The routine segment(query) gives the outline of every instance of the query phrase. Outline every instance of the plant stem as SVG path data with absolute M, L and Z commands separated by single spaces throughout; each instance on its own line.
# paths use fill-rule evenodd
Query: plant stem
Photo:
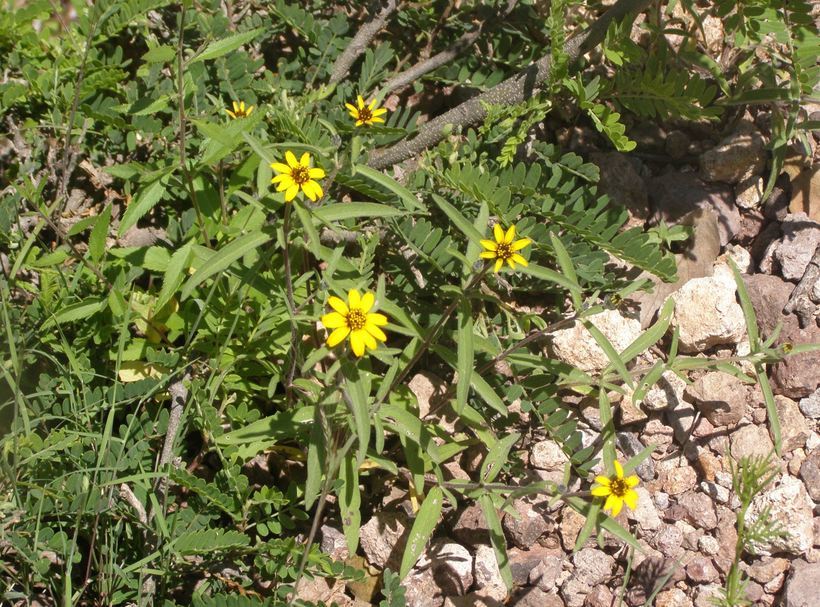
M 283 224 L 283 257 L 285 278 L 286 294 L 286 302 L 291 321 L 290 354 L 286 376 L 285 387 L 288 406 L 292 405 L 293 393 L 292 385 L 295 374 L 298 350 L 298 333 L 295 318 L 296 308 L 293 290 L 291 264 L 289 250 L 289 244 L 290 222 L 292 209 L 292 205 L 297 203 L 293 202 L 291 203 L 286 203 Z

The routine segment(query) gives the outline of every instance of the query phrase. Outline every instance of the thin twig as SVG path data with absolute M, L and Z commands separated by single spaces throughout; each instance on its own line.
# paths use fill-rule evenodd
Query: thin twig
M 373 39 L 384 26 L 389 18 L 396 9 L 398 0 L 379 0 L 374 6 L 382 5 L 380 9 L 371 20 L 363 24 L 351 40 L 347 47 L 337 59 L 332 68 L 329 83 L 334 84 L 343 80 L 358 57 L 362 54 Z
M 168 388 L 168 392 L 171 398 L 170 415 L 162 450 L 156 468 L 157 472 L 163 469 L 172 461 L 174 444 L 178 433 L 184 407 L 188 397 L 188 389 L 185 383 L 190 380 L 190 375 L 186 372 L 183 378 L 171 384 Z M 155 489 L 158 503 L 162 506 L 165 500 L 169 481 L 167 475 L 158 479 Z
M 414 139 L 402 141 L 381 152 L 376 151 L 367 163 L 370 167 L 378 169 L 386 168 L 410 158 L 439 142 L 456 129 L 474 124 L 484 119 L 487 114 L 487 106 L 500 105 L 510 106 L 520 103 L 533 96 L 537 88 L 547 82 L 550 76 L 552 63 L 551 55 L 547 55 L 521 72 L 480 95 L 476 96 L 439 116 L 424 125 Z M 570 62 L 574 62 L 603 41 L 610 24 L 630 14 L 636 14 L 651 4 L 651 0 L 620 0 L 583 32 L 567 41 L 564 48 Z

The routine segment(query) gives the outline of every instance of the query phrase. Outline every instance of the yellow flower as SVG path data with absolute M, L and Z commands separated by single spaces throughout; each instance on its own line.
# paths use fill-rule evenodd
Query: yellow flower
M 246 117 L 250 116 L 254 109 L 254 105 L 248 105 L 247 108 L 244 101 L 236 102 L 235 100 L 232 104 L 234 110 L 232 111 L 226 108 L 225 110 L 228 115 L 233 119 Z
M 319 167 L 311 168 L 311 156 L 306 151 L 298 161 L 292 151 L 287 151 L 285 156 L 287 164 L 279 163 L 273 163 L 269 166 L 279 174 L 270 181 L 277 185 L 277 192 L 285 191 L 285 201 L 289 202 L 293 200 L 301 189 L 312 202 L 323 196 L 322 188 L 316 179 L 321 179 L 325 177 L 325 171 Z
M 371 100 L 368 105 L 360 94 L 357 99 L 358 107 L 348 103 L 345 104 L 350 113 L 351 117 L 356 119 L 355 126 L 368 125 L 386 122 L 380 116 L 388 112 L 383 108 L 377 108 L 377 103 L 376 99 Z
M 615 475 L 610 477 L 600 476 L 595 477 L 595 481 L 599 486 L 593 488 L 591 492 L 593 496 L 602 497 L 607 497 L 603 508 L 606 510 L 611 510 L 612 516 L 617 516 L 625 503 L 631 510 L 635 510 L 637 506 L 638 495 L 634 488 L 639 482 L 639 478 L 635 475 L 624 478 L 624 472 L 621 464 L 617 461 L 614 462 L 615 471 Z
M 523 238 L 515 241 L 515 226 L 513 225 L 505 232 L 497 222 L 493 228 L 495 240 L 481 240 L 480 243 L 486 250 L 480 254 L 480 257 L 486 259 L 496 259 L 494 270 L 497 274 L 501 268 L 505 261 L 513 271 L 516 263 L 525 267 L 529 264 L 526 259 L 517 252 L 521 250 L 531 243 L 530 238 Z
M 321 321 L 325 328 L 332 331 L 328 337 L 326 342 L 329 347 L 334 347 L 343 341 L 349 336 L 352 350 L 357 357 L 363 356 L 366 348 L 373 350 L 377 348 L 377 340 L 386 342 L 386 335 L 379 327 L 387 324 L 387 317 L 381 314 L 369 312 L 375 303 L 375 296 L 370 292 L 366 292 L 362 295 L 354 289 L 349 291 L 347 304 L 339 297 L 332 296 L 328 299 L 328 303 L 335 311 L 322 316 Z

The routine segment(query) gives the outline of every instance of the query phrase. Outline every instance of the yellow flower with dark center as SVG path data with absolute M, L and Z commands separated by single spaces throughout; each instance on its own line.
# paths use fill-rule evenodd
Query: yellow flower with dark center
M 376 99 L 371 100 L 368 105 L 360 94 L 357 99 L 358 107 L 348 103 L 344 104 L 350 113 L 351 117 L 356 119 L 355 126 L 367 125 L 371 125 L 375 123 L 385 123 L 384 119 L 380 117 L 388 111 L 384 108 L 377 108 L 377 103 Z
M 325 328 L 332 331 L 328 337 L 326 342 L 329 347 L 334 347 L 349 337 L 352 351 L 358 357 L 364 356 L 365 349 L 375 350 L 378 344 L 376 340 L 385 342 L 387 337 L 380 327 L 388 323 L 387 317 L 382 314 L 370 312 L 375 302 L 374 293 L 366 292 L 362 295 L 355 288 L 348 292 L 348 303 L 332 295 L 327 302 L 334 311 L 322 316 L 321 321 Z
M 225 110 L 228 115 L 233 119 L 246 117 L 250 116 L 255 109 L 253 105 L 248 105 L 247 108 L 244 101 L 236 102 L 235 100 L 232 104 L 234 110 L 232 111 L 226 108 Z
M 639 483 L 639 479 L 635 474 L 625 478 L 623 468 L 619 461 L 614 461 L 615 475 L 610 477 L 602 476 L 596 476 L 595 481 L 599 486 L 593 488 L 591 492 L 593 496 L 606 497 L 604 509 L 611 511 L 612 516 L 617 516 L 625 503 L 632 510 L 637 509 L 638 495 L 634 489 Z
M 480 255 L 481 258 L 488 259 L 496 259 L 494 270 L 497 274 L 506 261 L 511 269 L 515 270 L 515 264 L 519 264 L 526 267 L 528 264 L 527 260 L 517 252 L 531 244 L 530 238 L 524 238 L 514 241 L 516 229 L 513 224 L 505 233 L 500 224 L 496 223 L 493 228 L 494 236 L 495 240 L 481 240 L 480 243 L 485 250 Z
M 270 167 L 279 173 L 271 180 L 273 184 L 277 184 L 277 192 L 285 191 L 285 202 L 291 202 L 301 190 L 312 202 L 323 196 L 323 191 L 316 179 L 321 179 L 325 177 L 325 171 L 317 167 L 311 167 L 311 156 L 306 151 L 298 161 L 292 151 L 287 151 L 285 157 L 287 164 L 279 163 L 272 163 Z

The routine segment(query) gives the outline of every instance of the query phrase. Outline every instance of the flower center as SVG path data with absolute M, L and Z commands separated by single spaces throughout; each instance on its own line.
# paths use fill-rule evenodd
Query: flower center
M 505 261 L 512 257 L 514 253 L 511 249 L 511 245 L 507 243 L 497 243 L 497 247 L 496 254 L 498 258 Z
M 372 113 L 368 106 L 358 109 L 358 115 L 360 121 L 367 122 L 373 118 Z
M 618 497 L 623 497 L 629 492 L 629 487 L 625 480 L 616 478 L 611 480 L 610 487 L 612 494 Z
M 310 179 L 309 174 L 309 167 L 299 165 L 298 167 L 292 169 L 291 176 L 295 183 L 299 185 L 306 183 Z
M 366 323 L 366 316 L 361 310 L 353 308 L 349 311 L 346 318 L 348 327 L 353 331 L 360 330 L 364 328 Z

